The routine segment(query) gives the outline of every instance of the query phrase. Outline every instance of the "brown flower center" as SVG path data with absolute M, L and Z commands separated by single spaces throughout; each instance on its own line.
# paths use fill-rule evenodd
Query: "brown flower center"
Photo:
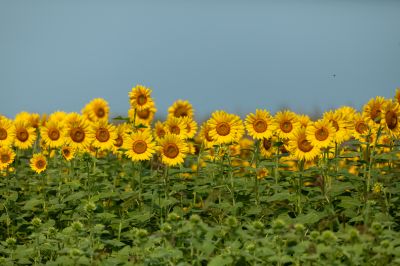
M 313 147 L 310 142 L 305 139 L 306 138 L 301 138 L 298 142 L 298 146 L 300 150 L 306 153 L 306 152 L 310 152 L 313 148 Z
M 174 134 L 178 135 L 180 134 L 180 130 L 179 126 L 175 125 L 171 125 L 173 126 L 170 126 L 170 132 Z
M 106 128 L 101 127 L 97 129 L 96 134 L 96 139 L 101 142 L 107 142 L 110 138 L 110 134 L 107 128 Z
M 360 134 L 363 134 L 368 131 L 368 127 L 366 123 L 362 121 L 358 121 L 360 122 L 357 122 L 355 126 L 355 130 Z
M 337 133 L 338 129 L 339 131 L 339 126 L 337 121 L 335 120 L 330 120 L 330 121 L 334 127 Z
M 379 124 L 381 120 L 381 108 L 380 110 L 379 106 L 373 106 L 370 113 L 370 118 L 377 124 Z
M 163 150 L 164 155 L 169 158 L 173 159 L 177 157 L 179 153 L 179 149 L 177 145 L 173 143 L 169 143 L 167 144 L 166 144 Z
M 71 139 L 75 142 L 80 143 L 83 141 L 84 141 L 85 137 L 85 133 L 83 129 L 81 128 L 73 128 L 70 133 L 70 135 Z
M 103 107 L 100 107 L 96 109 L 95 113 L 98 118 L 103 118 L 106 114 L 106 113 Z
M 213 139 L 209 134 L 209 130 L 205 130 L 204 134 L 205 138 L 208 142 L 212 142 L 213 140 Z
M 159 138 L 163 138 L 164 137 L 166 133 L 164 129 L 158 129 L 157 131 L 157 135 Z
M 326 140 L 329 136 L 329 131 L 324 127 L 317 129 L 315 133 L 315 136 L 318 141 L 322 141 Z
M 4 128 L 0 128 L 0 140 L 5 140 L 6 139 L 8 135 L 6 130 Z
M 253 126 L 254 130 L 258 133 L 262 133 L 266 131 L 268 127 L 267 122 L 266 124 L 265 120 L 259 119 L 255 121 L 254 120 Z
M 183 106 L 178 106 L 174 111 L 174 116 L 179 118 L 180 117 L 184 117 L 188 116 L 188 112 L 186 108 Z
M 395 129 L 398 123 L 398 119 L 397 115 L 394 111 L 390 110 L 387 113 L 386 111 L 385 117 L 386 123 L 389 129 L 391 130 Z
M 8 163 L 10 160 L 11 159 L 9 155 L 7 154 L 2 154 L 1 157 L 1 162 L 4 163 Z
M 137 154 L 141 154 L 145 152 L 147 149 L 147 145 L 145 141 L 141 140 L 136 140 L 133 144 L 132 146 L 132 150 Z
M 150 113 L 149 109 L 143 109 L 145 110 L 137 111 L 137 113 L 138 117 L 145 120 L 149 118 L 150 114 Z
M 60 133 L 58 129 L 52 128 L 53 129 L 49 129 L 48 133 L 48 137 L 52 140 L 55 141 L 59 139 L 60 137 Z
M 117 138 L 115 141 L 115 142 L 114 146 L 119 147 L 121 147 L 123 144 L 123 139 L 119 134 Z
M 281 130 L 285 133 L 288 133 L 292 131 L 293 127 L 292 123 L 290 121 L 286 121 L 280 124 L 280 126 Z
M 40 169 L 44 169 L 46 166 L 46 162 L 42 159 L 38 159 L 40 160 L 37 160 L 35 165 L 36 167 L 36 168 Z
M 147 97 L 145 95 L 141 94 L 137 97 L 137 102 L 139 105 L 143 105 L 147 103 Z
M 262 143 L 265 150 L 269 150 L 272 146 L 272 143 L 270 139 L 268 139 L 264 138 L 263 141 L 263 143 Z
M 70 154 L 71 153 L 69 149 L 67 148 L 66 148 L 62 150 L 62 152 L 64 156 L 64 157 L 68 157 Z
M 229 134 L 231 129 L 229 124 L 226 122 L 222 122 L 217 124 L 216 129 L 217 133 L 221 136 L 225 136 Z
M 29 135 L 28 131 L 24 128 L 21 128 L 17 130 L 16 136 L 19 141 L 24 142 L 28 140 L 29 136 Z

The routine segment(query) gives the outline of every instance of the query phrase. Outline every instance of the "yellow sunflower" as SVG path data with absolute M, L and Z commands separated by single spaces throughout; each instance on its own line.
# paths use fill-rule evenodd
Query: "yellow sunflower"
M 260 152 L 263 157 L 268 158 L 272 157 L 273 154 L 274 156 L 275 150 L 273 145 L 274 143 L 274 138 L 271 137 L 271 138 L 266 139 L 268 138 L 261 139 L 263 140 L 259 142 L 259 148 Z
M 168 114 L 169 118 L 171 116 L 179 118 L 180 117 L 193 117 L 194 113 L 192 105 L 187 101 L 183 100 L 178 100 L 174 102 L 173 105 L 168 108 Z
M 155 138 L 157 142 L 162 138 L 164 137 L 167 132 L 167 129 L 164 123 L 160 121 L 158 121 L 155 123 L 154 130 L 154 138 Z
M 370 125 L 372 127 L 375 129 L 379 127 L 383 118 L 382 114 L 384 105 L 385 105 L 385 101 L 384 97 L 378 96 L 375 98 L 370 99 L 368 103 L 363 107 L 363 115 L 367 120 L 367 121 Z
M 47 165 L 47 161 L 45 156 L 44 155 L 39 153 L 40 154 L 34 154 L 30 161 L 30 166 L 32 170 L 39 174 L 45 170 L 46 170 Z
M 244 131 L 244 127 L 239 117 L 235 115 L 227 113 L 223 111 L 215 111 L 207 122 L 210 128 L 209 134 L 215 142 L 217 144 L 225 144 L 237 141 L 243 136 Z
M 100 120 L 103 121 L 108 121 L 109 111 L 110 110 L 107 101 L 101 98 L 95 98 L 83 108 L 81 112 L 85 118 L 92 122 L 95 122 Z
M 279 111 L 275 116 L 275 121 L 277 136 L 283 139 L 287 139 L 291 137 L 296 129 L 301 126 L 299 124 L 297 115 L 294 112 L 287 110 L 283 111 Z
M 308 126 L 308 124 L 312 122 L 309 116 L 304 114 L 296 116 L 298 117 L 298 122 L 299 122 L 301 127 L 305 127 L 304 128 Z
M 292 136 L 289 140 L 288 144 L 288 148 L 291 154 L 294 158 L 298 160 L 311 161 L 317 157 L 320 153 L 320 149 L 319 148 L 312 145 L 310 141 L 307 140 L 306 135 L 306 129 L 300 127 L 295 130 L 295 131 Z
M 390 99 L 391 100 L 387 100 L 382 111 L 383 124 L 386 132 L 390 135 L 394 137 L 399 137 L 400 135 L 400 125 L 399 121 L 400 117 L 400 107 L 399 103 L 395 102 Z
M 90 130 L 90 122 L 78 114 L 76 113 L 70 113 L 66 118 L 65 131 L 66 143 L 75 149 L 79 150 L 83 150 L 90 146 L 92 142 L 94 137 Z
M 74 158 L 75 154 L 75 149 L 71 148 L 73 147 L 67 146 L 63 146 L 61 150 L 61 153 L 64 159 L 68 161 L 72 160 Z
M 15 152 L 10 148 L 5 146 L 1 147 L 0 145 L 0 170 L 6 169 L 14 160 L 15 156 Z
M 269 112 L 265 110 L 261 110 L 257 109 L 255 114 L 251 113 L 247 115 L 245 122 L 245 126 L 249 135 L 255 139 L 257 139 L 270 138 L 273 134 L 276 128 L 276 126 L 274 123 L 274 119 L 270 114 Z
M 214 146 L 216 144 L 213 138 L 211 137 L 210 132 L 211 128 L 207 122 L 204 122 L 201 127 L 200 131 L 199 136 L 205 147 L 206 148 L 210 148 Z
M 116 128 L 116 137 L 114 143 L 114 145 L 112 151 L 115 155 L 117 155 L 121 154 L 120 148 L 122 148 L 124 143 L 124 140 L 128 134 L 126 133 L 129 126 L 125 123 L 123 124 L 119 124 Z
M 40 129 L 41 137 L 50 148 L 57 148 L 62 146 L 65 142 L 65 134 L 63 129 L 63 125 L 62 123 L 55 120 L 51 120 L 46 123 L 46 125 L 41 127 Z
M 117 138 L 117 133 L 116 129 L 114 125 L 108 124 L 108 122 L 104 120 L 103 120 L 93 123 L 92 124 L 90 130 L 92 134 L 94 137 L 93 141 L 92 146 L 101 150 L 111 150 L 113 147 Z
M 152 136 L 148 130 L 144 132 L 136 132 L 126 137 L 124 141 L 124 148 L 126 149 L 125 154 L 133 161 L 140 161 L 147 160 L 151 159 L 155 151 L 156 146 L 153 140 Z
M 49 115 L 48 120 L 50 121 L 54 121 L 63 123 L 65 118 L 67 117 L 67 113 L 62 111 L 57 111 Z
M 350 129 L 351 128 L 353 123 L 354 117 L 357 112 L 353 107 L 347 106 L 343 106 L 339 108 L 336 111 L 342 118 L 344 121 L 346 125 L 345 126 Z
M 321 119 L 319 120 L 314 122 L 310 124 L 309 125 L 306 129 L 307 140 L 315 147 L 326 148 L 330 146 L 334 140 L 335 131 L 337 131 L 335 129 L 332 125 L 329 120 L 325 119 Z
M 167 165 L 170 166 L 178 165 L 183 163 L 187 153 L 188 153 L 188 146 L 186 142 L 178 136 L 173 134 L 168 133 L 163 137 L 165 138 L 160 139 L 159 146 L 159 150 L 161 154 L 162 162 Z
M 328 111 L 323 114 L 323 119 L 329 121 L 335 130 L 334 139 L 334 141 L 338 144 L 339 144 L 347 140 L 351 137 L 351 133 L 349 130 L 350 127 L 343 118 L 341 113 L 334 111 Z
M 191 139 L 196 135 L 198 128 L 197 122 L 191 117 L 187 116 L 183 118 L 183 120 L 186 125 L 187 138 Z
M 22 149 L 27 149 L 33 146 L 33 145 L 36 140 L 37 136 L 35 128 L 31 126 L 31 124 L 27 121 L 21 120 L 19 120 L 14 123 L 15 125 L 15 139 L 14 144 L 17 148 Z
M 136 85 L 138 86 L 132 88 L 132 90 L 129 94 L 130 102 L 132 109 L 136 109 L 136 110 L 140 111 L 150 107 L 154 106 L 154 103 L 150 95 L 152 91 L 144 86 L 140 85 Z
M 353 121 L 352 132 L 354 138 L 360 140 L 358 141 L 366 142 L 367 140 L 367 135 L 369 134 L 370 128 L 365 118 L 360 113 L 356 113 L 353 117 Z
M 133 124 L 134 121 L 136 126 L 142 124 L 147 126 L 151 124 L 152 121 L 157 110 L 153 104 L 151 107 L 140 110 L 136 110 L 136 114 L 135 113 L 135 109 L 129 109 L 128 114 L 128 116 L 130 120 Z
M 178 136 L 183 139 L 184 139 L 188 138 L 187 123 L 185 123 L 185 121 L 183 117 L 178 118 L 176 117 L 169 117 L 167 121 L 165 123 L 166 128 L 168 133 L 174 134 Z
M 31 127 L 38 128 L 40 124 L 40 115 L 37 113 L 35 113 L 21 112 L 17 114 L 15 118 L 15 122 L 24 121 L 28 122 L 28 123 Z
M 397 88 L 396 91 L 395 95 L 395 99 L 400 105 L 400 88 Z
M 12 120 L 9 119 L 5 117 L 0 117 L 0 146 L 10 146 L 13 144 L 15 137 L 15 127 L 12 121 Z

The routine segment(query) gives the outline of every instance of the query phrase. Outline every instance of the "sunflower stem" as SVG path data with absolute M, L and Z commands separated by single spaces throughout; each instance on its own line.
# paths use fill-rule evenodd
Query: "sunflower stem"
M 297 207 L 298 215 L 302 213 L 302 208 L 301 197 L 303 181 L 304 164 L 304 160 L 300 160 L 298 163 L 299 171 L 298 185 L 297 194 Z
M 258 167 L 259 155 L 259 140 L 256 140 L 255 146 L 254 159 L 256 171 L 255 169 L 254 189 L 256 198 L 256 206 L 260 205 L 259 204 L 259 190 L 258 188 L 259 182 L 257 174 Z
M 278 146 L 276 148 L 276 152 L 274 158 L 275 165 L 274 166 L 274 170 L 275 184 L 278 185 L 279 181 L 279 152 L 280 150 Z
M 166 164 L 164 171 L 164 190 L 165 198 L 168 199 L 169 199 L 169 181 L 168 172 L 169 168 Z

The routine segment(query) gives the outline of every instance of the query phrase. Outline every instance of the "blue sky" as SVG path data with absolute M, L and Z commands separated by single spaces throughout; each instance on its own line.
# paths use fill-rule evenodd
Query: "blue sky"
M 128 93 L 135 84 L 142 84 L 152 88 L 159 115 L 164 115 L 175 99 L 187 99 L 193 104 L 200 118 L 215 110 L 222 109 L 243 115 L 260 107 L 274 112 L 283 107 L 288 107 L 295 111 L 307 113 L 348 105 L 358 107 L 376 95 L 391 97 L 400 85 L 400 1 L 240 1 L 52 1 L 48 0 L 24 1 L 18 0 L 10 1 L 0 0 L 0 113 L 12 117 L 20 111 L 47 113 L 58 110 L 78 111 L 93 98 L 102 97 L 108 101 L 113 114 L 125 114 L 129 108 Z

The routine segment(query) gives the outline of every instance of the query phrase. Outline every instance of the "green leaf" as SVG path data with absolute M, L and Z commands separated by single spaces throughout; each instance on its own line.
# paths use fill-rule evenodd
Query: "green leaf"
M 73 194 L 72 194 L 64 199 L 63 202 L 66 202 L 80 199 L 86 196 L 86 193 L 84 191 L 80 191 L 78 192 L 77 192 Z
M 313 211 L 308 212 L 310 213 L 300 215 L 295 219 L 297 223 L 308 224 L 313 224 L 319 221 L 327 216 L 327 214 L 325 213 Z
M 277 193 L 268 198 L 267 202 L 278 201 L 289 200 L 290 194 L 291 193 L 285 192 L 280 192 L 282 193 Z
M 37 206 L 43 203 L 43 201 L 39 199 L 34 199 L 36 198 L 29 200 L 27 201 L 22 209 L 23 210 L 34 210 L 36 206 Z
M 233 261 L 232 257 L 228 256 L 219 255 L 219 256 L 212 258 L 213 259 L 209 262 L 208 266 L 218 266 L 231 265 Z

